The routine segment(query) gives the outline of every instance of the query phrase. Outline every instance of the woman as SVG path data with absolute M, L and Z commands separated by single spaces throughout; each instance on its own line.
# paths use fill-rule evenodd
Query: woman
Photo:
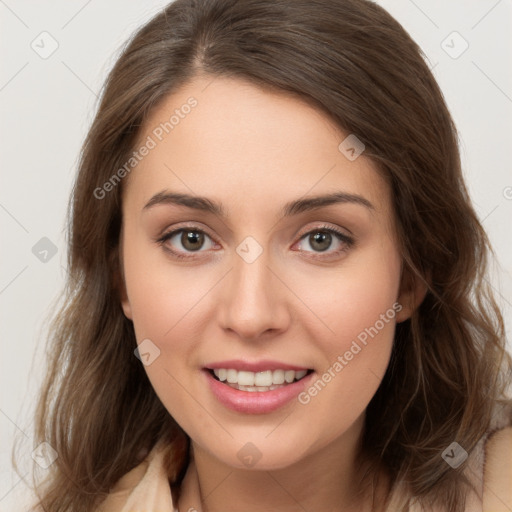
M 54 326 L 49 374 L 37 409 L 38 441 L 49 443 L 58 455 L 39 489 L 39 509 L 48 511 L 335 510 L 494 510 L 512 505 L 506 481 L 511 482 L 511 403 L 505 392 L 511 371 L 502 318 L 485 278 L 490 245 L 473 209 L 462 178 L 456 131 L 441 93 L 416 44 L 393 18 L 374 3 L 363 0 L 284 1 L 176 0 L 140 30 L 127 45 L 105 84 L 101 104 L 84 146 L 72 202 L 68 299 Z

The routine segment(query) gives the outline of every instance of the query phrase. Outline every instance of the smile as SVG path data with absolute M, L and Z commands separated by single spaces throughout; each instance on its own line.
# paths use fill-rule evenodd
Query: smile
M 278 368 L 257 371 L 241 370 L 230 368 L 218 367 L 214 368 L 204 368 L 202 372 L 206 379 L 207 384 L 216 402 L 233 411 L 246 414 L 266 414 L 277 410 L 297 399 L 298 395 L 306 389 L 316 374 L 312 369 L 298 369 L 294 370 Z
M 300 380 L 314 370 L 298 370 L 300 371 L 279 369 L 273 370 L 266 370 L 257 372 L 245 371 L 239 371 L 235 369 L 219 368 L 212 370 L 214 377 L 221 382 L 224 382 L 234 389 L 251 392 L 267 392 L 287 385 Z

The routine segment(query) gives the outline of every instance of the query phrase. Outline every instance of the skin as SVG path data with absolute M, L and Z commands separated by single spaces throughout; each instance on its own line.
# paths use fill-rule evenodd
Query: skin
M 137 342 L 148 338 L 160 349 L 160 355 L 145 369 L 159 399 L 192 439 L 193 459 L 185 479 L 178 509 L 216 512 L 268 510 L 366 510 L 369 491 L 362 486 L 356 466 L 365 410 L 380 383 L 389 361 L 396 323 L 408 319 L 425 294 L 418 283 L 404 290 L 401 286 L 402 263 L 396 240 L 390 188 L 364 153 L 352 162 L 337 147 L 346 136 L 325 114 L 309 104 L 289 95 L 265 91 L 239 79 L 200 76 L 166 98 L 153 112 L 139 135 L 141 143 L 192 95 L 199 103 L 150 151 L 123 182 L 121 253 L 124 285 L 121 302 L 125 315 L 133 321 Z M 372 325 L 397 301 L 403 308 L 306 406 L 295 400 L 270 414 L 246 414 L 232 411 L 220 404 L 205 384 L 202 368 L 215 361 L 242 358 L 250 360 L 272 359 L 311 368 L 320 375 L 347 351 L 360 333 Z M 283 218 L 279 213 L 285 202 L 338 191 L 361 195 L 373 204 L 373 211 L 356 203 L 340 203 Z M 167 203 L 144 208 L 154 195 L 165 190 L 204 196 L 223 204 L 227 217 Z M 181 245 L 181 232 L 163 244 L 154 241 L 164 233 L 192 224 L 207 234 L 196 252 Z M 320 251 L 311 236 L 324 226 L 337 228 L 357 241 L 350 247 L 333 235 Z M 253 263 L 247 263 L 235 250 L 247 236 L 253 237 L 264 251 Z M 261 452 L 261 459 L 251 469 L 243 465 L 236 454 L 249 441 Z M 194 494 L 190 483 L 197 476 L 203 503 Z M 191 257 L 178 261 L 166 248 Z

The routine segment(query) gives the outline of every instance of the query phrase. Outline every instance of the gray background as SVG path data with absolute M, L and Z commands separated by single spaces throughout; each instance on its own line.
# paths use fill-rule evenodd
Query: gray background
M 0 274 L 1 347 L 0 366 L 0 511 L 22 511 L 28 492 L 24 482 L 10 467 L 11 448 L 15 433 L 21 439 L 22 473 L 28 480 L 32 449 L 32 413 L 34 400 L 43 372 L 45 319 L 64 282 L 65 270 L 65 212 L 81 144 L 92 118 L 101 85 L 126 37 L 168 2 L 162 1 L 109 0 L 56 0 L 52 1 L 0 0 L 1 41 L 0 100 L 1 179 L 0 194 L 1 259 Z M 464 172 L 475 207 L 496 251 L 497 261 L 492 281 L 505 317 L 509 343 L 512 324 L 512 245 L 510 240 L 512 212 L 512 180 L 510 150 L 512 127 L 512 53 L 511 42 L 512 0 L 383 0 L 378 2 L 390 11 L 423 48 L 443 91 L 460 133 Z M 58 43 L 58 47 L 51 55 L 47 54 Z

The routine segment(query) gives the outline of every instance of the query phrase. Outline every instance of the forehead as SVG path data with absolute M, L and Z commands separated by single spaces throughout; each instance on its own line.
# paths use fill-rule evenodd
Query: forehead
M 240 79 L 210 76 L 197 78 L 165 98 L 153 111 L 142 127 L 136 147 L 151 146 L 127 178 L 125 198 L 140 208 L 155 194 L 167 190 L 215 198 L 224 205 L 227 213 L 253 215 L 254 208 L 277 209 L 290 200 L 301 197 L 341 191 L 365 196 L 382 215 L 390 214 L 389 190 L 386 183 L 371 160 L 362 155 L 351 161 L 339 147 L 349 134 L 345 133 L 323 112 L 304 101 L 284 93 L 269 92 Z

